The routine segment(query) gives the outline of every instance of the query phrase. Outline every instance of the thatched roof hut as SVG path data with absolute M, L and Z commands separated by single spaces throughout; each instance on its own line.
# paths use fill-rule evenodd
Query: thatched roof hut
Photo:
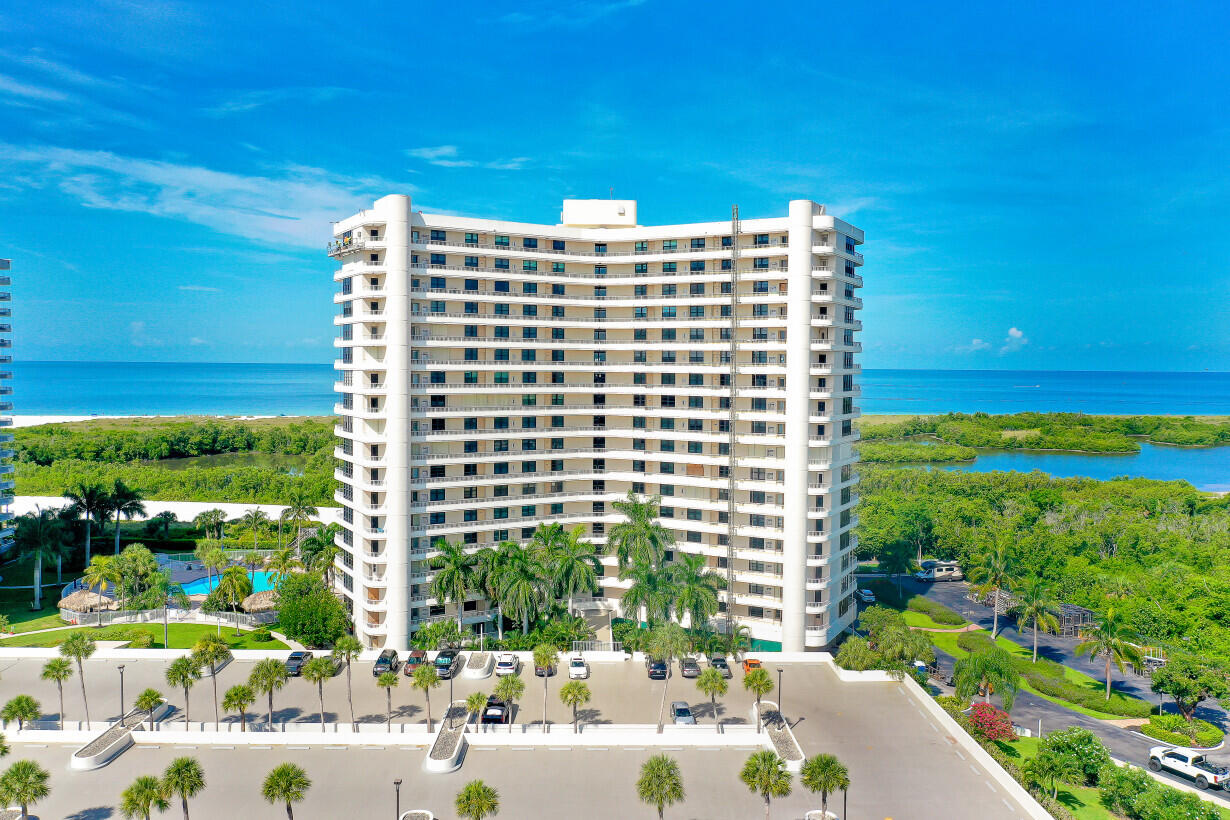
M 250 613 L 271 611 L 277 608 L 276 600 L 277 596 L 276 590 L 266 590 L 264 591 L 256 592 L 248 596 L 242 601 L 241 606 L 244 611 Z
M 58 608 L 75 612 L 88 612 L 118 609 L 118 604 L 114 599 L 104 596 L 100 597 L 96 592 L 83 589 L 74 592 L 59 600 Z

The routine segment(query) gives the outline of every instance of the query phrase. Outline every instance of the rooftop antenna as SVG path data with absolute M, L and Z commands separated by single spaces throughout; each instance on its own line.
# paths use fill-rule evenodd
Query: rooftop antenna
M 611 200 L 613 200 L 613 187 L 612 185 L 609 189 L 609 195 Z

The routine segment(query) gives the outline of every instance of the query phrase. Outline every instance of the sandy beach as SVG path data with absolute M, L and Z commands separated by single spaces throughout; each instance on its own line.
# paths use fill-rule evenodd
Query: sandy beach
M 161 419 L 186 418 L 184 414 L 172 414 L 170 415 L 13 415 L 11 427 L 15 429 L 51 424 L 111 419 Z M 308 416 L 246 415 L 201 414 L 195 417 L 202 418 L 212 418 L 236 420 L 249 420 L 279 418 L 289 420 L 308 418 Z

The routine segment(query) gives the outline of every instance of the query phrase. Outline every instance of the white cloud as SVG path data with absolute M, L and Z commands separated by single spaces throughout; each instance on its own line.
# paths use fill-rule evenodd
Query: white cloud
M 147 324 L 143 321 L 133 321 L 129 323 L 129 340 L 132 347 L 162 347 L 162 341 L 158 339 L 150 337 L 147 333 Z
M 967 345 L 958 345 L 953 348 L 954 351 L 960 353 L 970 353 L 987 350 L 991 348 L 990 343 L 980 338 L 973 338 Z
M 645 4 L 648 0 L 601 0 L 594 2 L 582 2 L 562 7 L 566 10 L 554 11 L 557 5 L 553 3 L 536 12 L 517 11 L 508 13 L 499 18 L 499 22 L 505 25 L 520 25 L 533 28 L 554 26 L 578 28 L 591 25 L 613 14 Z
M 407 155 L 424 161 L 431 165 L 448 168 L 459 168 L 480 167 L 492 170 L 520 170 L 532 159 L 528 157 L 516 157 L 482 162 L 475 160 L 461 158 L 460 151 L 456 145 L 440 145 L 414 148 L 405 150 Z
M 307 104 L 317 104 L 326 103 L 356 93 L 353 89 L 329 86 L 319 87 L 290 87 L 254 90 L 239 92 L 233 97 L 205 110 L 205 114 L 218 117 L 243 113 L 267 106 L 288 102 Z
M 1004 340 L 1003 345 L 999 350 L 999 354 L 1002 355 L 1018 351 L 1029 343 L 1029 339 L 1025 336 L 1024 332 L 1014 326 L 1009 329 L 1007 336 Z
M 199 346 L 208 345 L 209 342 L 199 337 L 193 337 L 189 339 L 189 344 L 193 346 Z
M 43 101 L 60 102 L 64 101 L 68 95 L 53 89 L 23 83 L 7 75 L 0 75 L 0 95 L 8 95 Z
M 221 292 L 221 288 L 197 285 L 183 285 L 178 287 L 179 290 L 184 291 L 196 292 L 215 293 Z
M 414 192 L 412 186 L 376 177 L 337 174 L 314 167 L 289 165 L 273 168 L 264 176 L 247 176 L 200 166 L 125 156 L 105 151 L 93 151 L 44 146 L 24 147 L 0 143 L 0 174 L 12 180 L 25 173 L 39 185 L 50 184 L 79 200 L 84 207 L 145 213 L 204 225 L 218 231 L 280 245 L 288 243 L 306 247 L 321 247 L 330 235 L 330 222 L 369 205 L 376 196 L 394 191 Z

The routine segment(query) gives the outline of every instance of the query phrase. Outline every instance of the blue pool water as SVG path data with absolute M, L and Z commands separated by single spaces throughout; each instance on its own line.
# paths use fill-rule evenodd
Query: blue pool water
M 214 575 L 211 580 L 206 578 L 201 578 L 182 585 L 185 593 L 189 595 L 198 594 L 207 594 L 218 585 L 218 576 Z M 249 574 L 253 579 L 253 592 L 267 591 L 276 587 L 268 571 L 258 571 Z

